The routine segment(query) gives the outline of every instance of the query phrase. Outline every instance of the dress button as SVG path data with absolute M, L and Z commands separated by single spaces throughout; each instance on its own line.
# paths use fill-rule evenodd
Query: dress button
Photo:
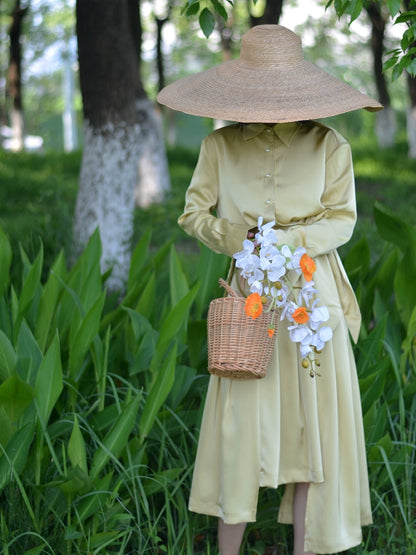
M 266 152 L 270 152 L 270 148 L 266 148 L 265 151 Z
M 270 178 L 271 176 L 270 172 L 269 174 L 268 172 L 265 176 L 265 177 Z
M 268 133 L 270 133 L 271 132 L 270 128 L 267 128 L 266 131 Z
M 272 202 L 270 200 L 266 200 L 266 204 L 268 205 Z

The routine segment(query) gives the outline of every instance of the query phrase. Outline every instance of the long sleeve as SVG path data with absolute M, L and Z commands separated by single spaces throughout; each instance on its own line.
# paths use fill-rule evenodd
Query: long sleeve
M 345 243 L 349 240 L 352 234 L 356 220 L 356 211 L 354 181 L 350 146 L 342 141 L 326 161 L 325 174 L 325 188 L 320 201 L 322 208 L 316 219 L 308 218 L 312 223 L 305 222 L 300 225 L 292 225 L 286 228 L 276 229 L 275 234 L 278 243 L 287 243 L 295 247 L 303 246 L 312 257 L 327 253 Z M 305 195 L 309 194 L 306 189 Z
M 214 214 L 218 204 L 219 179 L 218 168 L 218 152 L 209 135 L 202 143 L 199 158 L 189 187 L 186 194 L 184 213 L 178 218 L 178 224 L 190 235 L 198 239 L 215 252 L 231 256 L 242 248 L 242 243 L 250 226 L 244 223 L 234 223 L 223 217 L 218 217 Z

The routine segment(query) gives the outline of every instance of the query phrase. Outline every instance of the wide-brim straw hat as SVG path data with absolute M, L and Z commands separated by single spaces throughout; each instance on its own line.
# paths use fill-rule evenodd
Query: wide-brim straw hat
M 383 107 L 380 103 L 304 59 L 300 37 L 285 27 L 278 25 L 261 25 L 252 28 L 242 36 L 240 58 L 228 61 L 200 73 L 183 78 L 165 87 L 158 95 L 157 101 L 173 109 L 193 115 L 246 123 L 252 122 L 275 123 L 324 118 L 364 108 L 370 111 L 377 111 Z

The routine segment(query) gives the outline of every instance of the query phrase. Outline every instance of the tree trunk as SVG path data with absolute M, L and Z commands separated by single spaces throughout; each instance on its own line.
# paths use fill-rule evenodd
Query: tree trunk
M 74 225 L 74 243 L 77 252 L 84 247 L 94 230 L 99 227 L 102 244 L 102 271 L 112 267 L 112 273 L 107 283 L 109 290 L 116 291 L 124 288 L 129 270 L 133 227 L 134 191 L 138 177 L 137 163 L 143 149 L 142 125 L 137 107 L 137 100 L 146 98 L 141 82 L 135 40 L 131 31 L 131 2 L 127 0 L 77 0 L 76 7 L 79 67 L 84 116 L 84 147 Z
M 22 25 L 23 19 L 27 11 L 27 7 L 23 8 L 21 6 L 20 0 L 15 0 L 15 4 L 12 13 L 12 22 L 9 29 L 10 42 L 9 59 L 9 63 L 7 79 L 7 95 L 11 100 L 10 117 L 10 121 L 12 129 L 12 150 L 17 152 L 24 148 L 24 126 L 23 109 L 22 92 L 21 69 L 22 52 L 21 51 L 21 41 Z
M 142 125 L 142 133 L 143 147 L 138 162 L 138 180 L 134 195 L 135 205 L 145 208 L 153 203 L 157 203 L 163 200 L 165 192 L 170 190 L 171 186 L 165 143 L 161 110 L 159 106 L 151 102 L 147 98 L 143 98 L 138 101 L 137 107 Z M 157 64 L 159 80 L 159 91 L 164 85 L 164 71 L 162 41 L 162 33 L 163 25 L 169 20 L 171 9 L 171 1 L 168 1 L 168 15 L 163 19 L 156 18 L 157 26 Z M 132 28 L 136 38 L 136 49 L 140 61 L 142 28 L 140 14 L 140 9 L 137 14 L 132 14 L 132 18 L 136 16 L 136 26 Z M 134 3 L 136 0 L 128 0 Z
M 160 108 L 147 99 L 141 99 L 137 106 L 142 117 L 142 134 L 143 148 L 138 163 L 138 184 L 135 190 L 134 199 L 136 205 L 145 208 L 153 203 L 157 203 L 162 201 L 166 192 L 171 188 L 170 176 L 165 145 L 164 139 L 163 124 Z
M 416 78 L 411 76 L 412 75 L 407 74 L 408 87 L 410 103 L 410 106 L 407 111 L 407 127 L 408 149 L 408 154 L 409 158 L 416 158 Z M 409 0 L 405 0 L 404 3 L 407 11 L 412 10 L 412 2 Z M 416 45 L 416 41 L 409 46 L 409 48 L 414 48 Z
M 376 2 L 372 2 L 365 8 L 368 14 L 371 22 L 371 45 L 373 56 L 373 69 L 379 100 L 383 104 L 384 109 L 376 114 L 376 124 L 375 129 L 379 146 L 382 148 L 391 147 L 394 143 L 397 126 L 395 114 L 392 108 L 386 81 L 383 70 L 384 35 L 386 22 L 382 15 L 379 7 Z
M 410 106 L 407 111 L 407 126 L 408 148 L 408 154 L 409 158 L 416 158 L 416 79 L 408 74 L 407 76 L 410 101 Z
M 250 21 L 252 26 L 267 24 L 278 24 L 282 13 L 283 6 L 284 0 L 266 0 L 265 9 L 263 15 L 259 17 L 256 17 L 250 14 Z

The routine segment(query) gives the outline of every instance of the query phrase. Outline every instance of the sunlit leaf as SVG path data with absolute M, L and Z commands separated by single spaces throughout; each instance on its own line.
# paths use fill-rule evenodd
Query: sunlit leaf
M 215 18 L 211 11 L 206 8 L 204 8 L 201 12 L 199 19 L 200 26 L 204 34 L 207 38 L 211 35 L 215 27 Z

